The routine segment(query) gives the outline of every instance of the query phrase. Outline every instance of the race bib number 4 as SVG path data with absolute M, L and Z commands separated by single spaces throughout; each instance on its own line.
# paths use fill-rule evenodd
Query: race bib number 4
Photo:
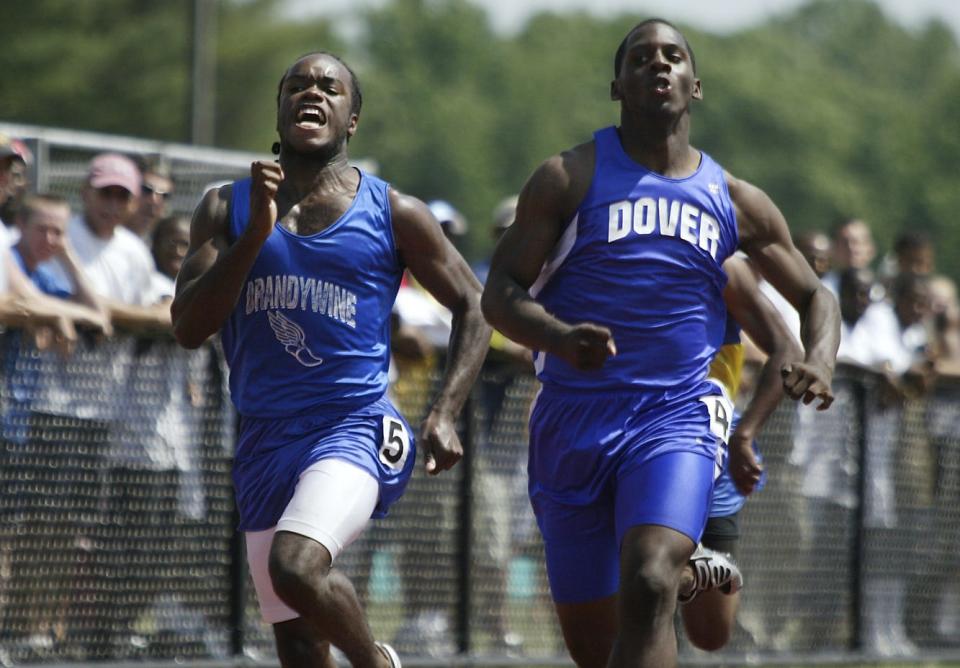
M 715 396 L 711 395 L 700 399 L 708 408 L 710 419 L 710 429 L 712 434 L 725 444 L 729 442 L 734 415 L 734 408 L 732 402 L 724 396 Z
M 379 451 L 379 459 L 387 467 L 394 470 L 399 470 L 403 468 L 409 452 L 409 435 L 403 422 L 391 416 L 383 416 L 383 439 Z
M 715 396 L 711 395 L 700 399 L 708 408 L 710 423 L 710 431 L 717 439 L 717 449 L 715 457 L 715 464 L 714 479 L 718 478 L 726 466 L 726 462 L 728 454 L 728 444 L 731 434 L 734 415 L 734 407 L 732 402 L 724 396 Z

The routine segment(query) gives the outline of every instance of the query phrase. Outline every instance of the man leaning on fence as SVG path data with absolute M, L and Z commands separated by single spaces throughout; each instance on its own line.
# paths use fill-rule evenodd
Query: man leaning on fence
M 41 380 L 34 406 L 33 439 L 48 452 L 63 452 L 58 465 L 77 481 L 70 485 L 70 504 L 76 512 L 76 554 L 73 560 L 75 597 L 67 609 L 69 652 L 92 658 L 114 656 L 116 636 L 124 636 L 124 630 L 115 627 L 116 610 L 122 607 L 125 588 L 117 583 L 117 565 L 111 557 L 125 549 L 116 542 L 123 540 L 121 527 L 111 525 L 118 515 L 106 512 L 105 500 L 115 496 L 109 484 L 114 478 L 82 475 L 82 470 L 112 471 L 117 468 L 118 445 L 116 436 L 123 421 L 137 416 L 125 414 L 123 402 L 117 401 L 118 389 L 126 385 L 134 360 L 136 342 L 129 335 L 106 339 L 83 338 L 70 365 L 53 356 L 41 357 Z M 70 220 L 67 235 L 85 278 L 109 314 L 112 325 L 119 335 L 171 331 L 168 309 L 155 305 L 151 285 L 154 262 L 143 242 L 123 226 L 137 210 L 142 178 L 133 160 L 117 153 L 103 153 L 92 158 L 82 190 L 83 211 Z M 63 282 L 76 283 L 62 261 L 56 259 L 42 265 Z
M 61 256 L 74 273 L 79 269 L 63 237 L 70 209 L 64 200 L 53 196 L 28 196 L 18 211 L 20 238 L 14 249 L 8 247 L 6 226 L 0 226 L 0 323 L 10 328 L 2 336 L 3 384 L 0 393 L 3 399 L 0 474 L 2 543 L 6 552 L 3 605 L 0 611 L 3 652 L 0 661 L 13 660 L 19 648 L 31 650 L 52 646 L 55 631 L 63 620 L 64 593 L 73 585 L 70 570 L 56 561 L 63 552 L 46 537 L 52 532 L 72 536 L 66 529 L 69 503 L 64 497 L 62 450 L 47 448 L 37 442 L 37 422 L 31 414 L 41 377 L 37 359 L 38 351 L 47 350 L 57 359 L 67 359 L 77 343 L 78 329 L 83 334 L 110 332 L 110 324 L 81 276 L 76 286 L 54 280 L 39 264 L 53 256 Z M 58 498 L 67 505 L 51 506 L 50 498 Z

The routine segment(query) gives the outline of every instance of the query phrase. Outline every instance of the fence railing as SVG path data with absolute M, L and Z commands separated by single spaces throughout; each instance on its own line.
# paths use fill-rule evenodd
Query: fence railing
M 230 150 L 129 137 L 30 125 L 0 122 L 0 132 L 22 139 L 31 149 L 34 159 L 30 166 L 29 177 L 35 191 L 53 193 L 66 197 L 77 211 L 81 205 L 80 192 L 86 176 L 89 162 L 97 153 L 109 151 L 164 160 L 169 166 L 174 186 L 168 213 L 188 215 L 192 213 L 206 189 L 214 184 L 249 176 L 251 163 L 256 160 L 271 159 L 269 155 L 245 151 Z M 375 161 L 361 158 L 353 162 L 369 172 L 376 173 L 378 167 Z

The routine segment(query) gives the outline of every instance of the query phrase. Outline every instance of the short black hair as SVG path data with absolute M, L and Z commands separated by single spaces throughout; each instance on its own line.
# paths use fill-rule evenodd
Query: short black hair
M 927 248 L 932 248 L 932 242 L 930 236 L 923 231 L 916 230 L 912 231 L 906 231 L 900 234 L 896 239 L 894 245 L 894 253 L 898 255 Z
M 637 24 L 625 35 L 618 48 L 615 54 L 614 61 L 614 78 L 618 77 L 620 72 L 625 54 L 626 46 L 630 36 L 640 29 L 648 25 L 656 23 L 665 25 L 673 29 L 683 38 L 684 46 L 690 57 L 693 71 L 696 75 L 696 59 L 692 47 L 683 32 L 675 25 L 669 21 L 661 18 L 654 17 L 645 20 Z
M 348 64 L 339 56 L 331 52 L 321 50 L 306 53 L 297 58 L 294 63 L 310 56 L 323 55 L 334 59 L 350 73 L 351 83 L 351 113 L 359 116 L 362 105 L 362 93 L 358 78 L 356 74 Z M 278 84 L 277 95 L 277 101 L 278 107 L 283 86 L 289 67 L 284 72 Z
M 170 233 L 179 225 L 186 225 L 189 229 L 190 223 L 190 218 L 183 215 L 175 214 L 160 219 L 156 224 L 153 230 L 152 237 L 155 246 L 157 240 L 163 236 Z

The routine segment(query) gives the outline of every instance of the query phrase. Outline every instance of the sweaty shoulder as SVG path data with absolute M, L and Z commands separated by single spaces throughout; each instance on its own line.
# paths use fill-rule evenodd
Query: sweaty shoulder
M 549 158 L 541 164 L 531 177 L 527 185 L 528 194 L 534 204 L 544 211 L 550 211 L 557 219 L 569 220 L 577 210 L 587 194 L 593 178 L 596 152 L 594 142 L 590 141 L 579 145 Z
M 412 220 L 416 222 L 424 213 L 430 211 L 425 203 L 420 199 L 402 192 L 392 186 L 388 186 L 388 198 L 391 211 L 391 217 L 395 224 L 398 223 L 403 224 Z
M 434 228 L 442 234 L 440 226 L 436 222 L 428 206 L 418 198 L 404 193 L 391 186 L 388 189 L 388 198 L 393 229 L 397 245 L 402 247 L 406 238 L 420 230 Z
M 732 200 L 736 203 L 738 197 L 742 195 L 745 189 L 745 185 L 750 185 L 734 176 L 729 171 L 725 170 L 723 171 L 729 193 Z
M 766 193 L 756 186 L 742 179 L 737 178 L 728 172 L 724 171 L 727 186 L 737 219 L 740 245 L 744 247 L 748 246 L 754 241 L 760 239 L 768 239 L 771 229 L 776 227 L 782 217 L 779 211 Z
M 437 245 L 442 245 L 443 235 L 441 228 L 424 202 L 418 198 L 401 192 L 392 186 L 387 189 L 395 243 L 405 263 L 409 265 L 416 260 L 418 254 L 434 252 Z
M 194 213 L 191 225 L 191 239 L 201 242 L 213 238 L 219 238 L 226 239 L 229 231 L 229 205 L 232 197 L 233 185 L 232 183 L 219 187 L 209 189 L 203 196 Z

